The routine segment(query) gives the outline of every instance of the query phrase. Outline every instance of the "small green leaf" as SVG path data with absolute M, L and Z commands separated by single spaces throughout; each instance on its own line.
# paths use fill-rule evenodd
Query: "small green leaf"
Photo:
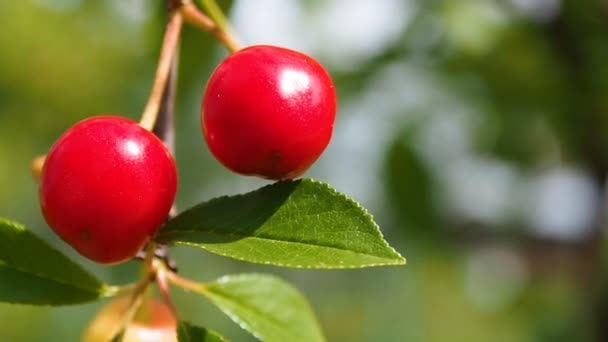
M 262 274 L 240 274 L 242 275 L 224 276 L 203 288 L 200 292 L 210 300 L 235 322 L 261 340 L 270 342 L 275 341 L 305 342 L 324 341 L 322 333 L 310 306 L 304 297 L 291 285 L 276 277 Z
M 334 268 L 354 268 L 374 266 L 404 264 L 405 260 L 385 241 L 378 227 L 369 213 L 356 202 L 323 183 L 307 179 L 278 182 L 246 194 L 219 198 L 198 205 L 184 212 L 166 224 L 157 237 L 160 242 L 202 248 L 213 253 L 245 261 L 286 267 L 327 269 Z
M 0 217 L 0 302 L 6 302 L 18 304 L 45 305 L 64 305 L 81 303 L 96 300 L 109 293 L 109 288 L 102 284 L 94 277 L 79 266 L 30 232 L 22 225 Z
M 183 321 L 179 323 L 177 330 L 178 336 L 178 342 L 228 342 L 228 340 L 216 332 L 205 328 L 192 325 Z

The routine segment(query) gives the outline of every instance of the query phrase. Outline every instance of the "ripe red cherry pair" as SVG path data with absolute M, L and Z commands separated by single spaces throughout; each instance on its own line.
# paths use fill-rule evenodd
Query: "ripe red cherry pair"
M 59 236 L 84 256 L 101 263 L 118 263 L 132 258 L 158 230 L 166 219 L 175 198 L 177 186 L 177 173 L 174 160 L 158 138 L 132 120 L 114 116 L 96 116 L 84 120 L 67 130 L 53 146 L 48 154 L 42 171 L 40 187 L 40 203 L 46 221 Z M 239 51 L 225 59 L 217 68 L 208 82 L 201 113 L 203 133 L 213 155 L 226 167 L 237 173 L 279 180 L 297 177 L 307 170 L 323 151 L 331 138 L 336 108 L 336 94 L 331 78 L 322 66 L 309 56 L 291 50 L 268 46 L 253 46 Z

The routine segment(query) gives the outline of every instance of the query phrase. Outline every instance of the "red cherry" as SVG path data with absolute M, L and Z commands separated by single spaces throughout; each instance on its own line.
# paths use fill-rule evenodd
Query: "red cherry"
M 125 118 L 110 116 L 98 116 L 83 120 L 66 131 L 53 146 L 48 154 L 42 171 L 39 196 L 42 212 L 49 226 L 64 240 L 84 256 L 101 263 L 115 263 L 125 261 L 133 257 L 159 228 L 166 219 L 175 197 L 177 186 L 177 173 L 174 160 L 159 139 L 136 122 Z
M 171 311 L 167 305 L 155 299 L 147 299 L 142 305 L 131 322 L 125 327 L 123 336 L 121 341 L 126 342 L 177 342 L 177 322 Z M 102 308 L 91 322 L 82 337 L 82 341 L 87 342 L 92 342 L 109 341 L 121 330 L 125 313 L 129 310 L 130 298 L 121 297 L 115 300 L 106 305 Z
M 123 342 L 177 342 L 177 322 L 168 306 L 163 303 L 156 300 L 153 300 L 148 303 L 148 308 L 142 308 L 131 324 L 125 330 L 123 338 Z
M 254 175 L 277 180 L 297 177 L 307 170 L 321 154 L 329 143 L 332 134 L 336 110 L 336 93 L 331 77 L 321 64 L 309 56 L 295 51 L 273 46 L 253 46 L 241 50 L 226 58 L 216 69 L 209 80 L 204 96 L 201 115 L 204 136 L 213 155 L 225 166 L 235 172 L 246 175 Z

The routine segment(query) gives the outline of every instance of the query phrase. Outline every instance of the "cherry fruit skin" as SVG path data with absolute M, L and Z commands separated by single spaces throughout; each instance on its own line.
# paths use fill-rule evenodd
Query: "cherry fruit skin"
M 170 309 L 167 305 L 154 298 L 149 298 L 140 307 L 132 321 L 125 327 L 121 341 L 126 342 L 177 342 L 177 322 Z M 122 297 L 114 300 L 102 308 L 91 322 L 82 337 L 82 342 L 104 342 L 109 341 L 119 333 L 123 323 L 124 317 L 129 308 L 130 298 Z
M 41 174 L 39 194 L 41 209 L 47 223 L 60 237 L 84 256 L 100 263 L 116 263 L 128 260 L 136 254 L 165 221 L 175 198 L 177 187 L 177 172 L 174 160 L 161 141 L 154 135 L 132 120 L 115 116 L 98 116 L 83 120 L 66 131 L 55 143 L 48 154 Z
M 255 175 L 265 178 L 278 180 L 294 178 L 306 171 L 317 159 L 328 145 L 332 135 L 337 105 L 335 89 L 332 79 L 323 66 L 313 58 L 300 52 L 274 46 L 258 45 L 240 50 L 225 59 L 215 70 L 209 80 L 204 94 L 201 114 L 203 134 L 211 152 L 228 169 L 243 175 Z

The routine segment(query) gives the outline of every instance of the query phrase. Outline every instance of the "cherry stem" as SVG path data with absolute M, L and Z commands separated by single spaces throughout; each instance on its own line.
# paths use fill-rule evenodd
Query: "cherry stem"
M 177 76 L 178 71 L 179 35 L 183 21 L 180 17 L 179 9 L 182 5 L 181 0 L 167 0 L 169 19 L 166 30 L 158 68 L 154 86 L 148 104 L 146 108 L 146 113 L 154 113 L 151 131 L 161 140 L 171 154 L 174 154 L 175 128 L 174 124 Z M 177 270 L 177 267 L 168 255 L 166 247 L 155 242 L 152 242 L 136 255 L 136 258 L 145 260 L 143 268 L 145 270 L 151 266 L 152 258 L 156 257 L 161 259 L 173 270 Z M 164 83 L 158 81 L 162 64 L 169 61 L 167 74 Z M 167 219 L 173 218 L 176 214 L 177 210 L 174 203 Z M 159 94 L 154 92 L 158 84 L 162 84 L 162 88 Z M 156 110 L 147 111 L 150 106 L 150 102 L 154 104 Z M 143 126 L 144 116 L 139 124 Z M 171 56 L 167 57 L 168 53 L 167 51 L 171 52 Z M 147 275 L 151 272 L 145 271 Z M 152 251 L 150 246 L 154 247 Z
M 222 10 L 219 6 L 215 0 L 202 0 L 203 7 L 209 14 L 211 18 L 220 28 L 222 30 L 229 33 L 232 33 L 229 27 L 228 21 Z
M 167 279 L 173 284 L 186 290 L 188 290 L 202 294 L 206 292 L 206 288 L 205 285 L 186 278 L 180 276 L 173 272 L 167 272 L 166 275 Z
M 153 133 L 160 138 L 166 147 L 173 156 L 174 153 L 175 141 L 174 122 L 177 74 L 178 58 L 177 59 L 179 47 L 176 47 L 176 51 L 172 62 L 167 81 L 160 104 L 159 112 L 153 129 Z
M 175 57 L 180 34 L 183 22 L 181 11 L 174 10 L 171 11 L 169 20 L 167 24 L 153 86 L 147 103 L 140 121 L 140 125 L 148 130 L 152 131 L 156 122 L 170 72 L 172 68 Z
M 148 286 L 154 278 L 150 276 L 150 274 L 146 271 L 146 275 L 142 278 L 133 286 L 131 295 L 129 303 L 122 317 L 122 321 L 118 331 L 114 332 L 115 335 L 119 333 L 126 328 L 133 319 L 138 310 L 141 306 L 143 302 L 145 293 Z
M 136 289 L 139 285 L 142 280 L 140 280 L 137 282 L 124 285 L 109 286 L 107 290 L 104 292 L 106 297 L 119 297 L 124 296 L 128 294 L 132 294 Z
M 234 53 L 240 49 L 239 45 L 231 34 L 222 28 L 210 18 L 199 10 L 198 8 L 189 1 L 184 1 L 180 9 L 181 12 L 185 21 L 201 29 L 214 35 L 230 52 Z
M 153 241 L 150 241 L 147 246 L 146 249 L 146 254 L 144 260 L 144 265 L 143 265 L 146 275 L 154 274 L 156 270 L 154 263 L 155 252 L 157 247 L 157 243 Z
M 32 174 L 35 180 L 39 180 L 41 176 L 46 157 L 46 155 L 39 155 L 32 160 L 31 167 Z
M 167 274 L 172 272 L 167 270 L 162 260 L 157 260 L 159 264 L 156 276 L 157 284 L 164 302 L 168 306 L 177 322 L 179 319 L 177 311 L 170 294 L 170 290 L 169 285 L 167 279 Z

